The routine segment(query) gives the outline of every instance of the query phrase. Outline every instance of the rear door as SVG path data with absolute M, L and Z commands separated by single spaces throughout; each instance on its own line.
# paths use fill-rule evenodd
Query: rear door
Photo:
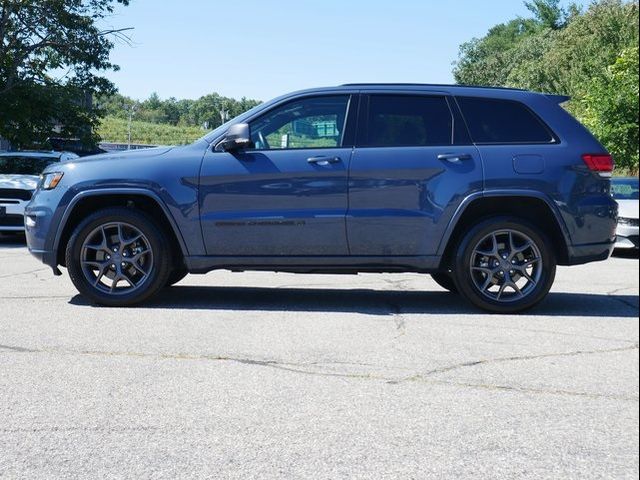
M 349 208 L 347 216 L 347 231 L 351 255 L 384 256 L 416 256 L 435 255 L 444 232 L 457 207 L 466 195 L 483 190 L 482 164 L 477 149 L 472 145 L 467 131 L 456 105 L 446 93 L 387 93 L 367 92 L 362 97 L 356 148 L 350 164 L 349 179 Z
M 348 118 L 348 112 L 355 109 L 350 94 L 331 94 L 300 98 L 282 103 L 249 122 L 255 149 L 234 153 L 209 151 L 204 159 L 200 179 L 201 222 L 206 249 L 209 255 L 258 256 L 271 256 L 348 255 L 345 216 L 347 208 L 347 170 L 353 147 L 353 128 L 350 135 L 345 131 L 354 118 Z

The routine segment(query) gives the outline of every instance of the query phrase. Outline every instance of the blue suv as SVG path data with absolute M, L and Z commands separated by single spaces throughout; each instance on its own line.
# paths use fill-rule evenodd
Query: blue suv
M 439 284 L 485 310 L 502 313 L 523 311 L 544 299 L 553 282 L 557 265 L 571 265 L 607 259 L 614 245 L 617 207 L 609 192 L 613 159 L 593 136 L 559 105 L 568 98 L 518 90 L 455 86 L 399 84 L 354 84 L 291 93 L 260 105 L 187 146 L 92 156 L 47 168 L 25 214 L 28 249 L 59 275 L 58 265 L 65 266 L 76 288 L 92 302 L 110 306 L 136 305 L 191 273 L 205 273 L 214 269 L 276 271 L 302 273 L 415 272 L 430 274 Z

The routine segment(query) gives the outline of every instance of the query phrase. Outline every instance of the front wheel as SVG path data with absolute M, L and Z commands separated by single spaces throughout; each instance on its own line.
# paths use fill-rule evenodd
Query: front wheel
M 522 220 L 511 217 L 496 217 L 485 220 L 469 230 L 458 246 L 454 266 L 456 284 L 461 294 L 475 306 L 494 313 L 516 313 L 533 307 L 547 295 L 554 281 L 556 268 L 556 261 L 552 245 L 542 231 Z
M 69 241 L 66 252 L 66 263 L 71 280 L 80 293 L 95 303 L 107 306 L 129 306 L 145 301 L 155 294 L 166 284 L 170 271 L 171 260 L 169 243 L 165 235 L 148 216 L 141 212 L 128 208 L 108 208 L 94 213 L 87 218 L 76 228 Z

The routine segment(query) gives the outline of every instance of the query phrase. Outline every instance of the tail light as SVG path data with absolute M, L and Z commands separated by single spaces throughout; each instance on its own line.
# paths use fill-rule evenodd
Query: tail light
M 614 167 L 614 162 L 612 156 L 609 154 L 583 154 L 582 158 L 584 162 L 591 171 L 596 172 L 603 176 L 610 176 L 613 171 Z

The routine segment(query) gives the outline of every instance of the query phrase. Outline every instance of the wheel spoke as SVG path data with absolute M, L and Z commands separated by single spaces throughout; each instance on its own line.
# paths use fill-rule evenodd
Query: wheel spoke
M 110 288 L 111 293 L 115 292 L 117 285 L 120 281 L 125 280 L 126 282 L 126 278 L 120 273 L 116 273 L 116 274 L 112 280 L 111 289 Z
M 135 243 L 139 240 L 143 238 L 143 234 L 139 234 L 129 239 L 126 239 L 123 244 L 123 246 L 127 246 Z
M 492 256 L 496 257 L 498 254 L 498 244 L 496 235 L 495 233 L 491 235 L 492 246 L 491 250 L 485 250 L 477 249 L 476 251 L 478 254 L 491 257 Z
M 524 296 L 521 290 L 515 282 L 510 282 L 508 285 L 512 287 L 515 291 L 516 293 L 519 297 L 523 297 Z
M 535 279 L 530 276 L 528 272 L 523 268 L 517 268 L 518 272 L 530 283 L 534 286 L 538 284 L 537 283 Z
M 85 247 L 95 251 L 108 250 L 108 248 L 106 240 L 106 235 L 104 230 L 104 226 L 100 229 L 100 233 L 102 237 L 102 241 L 100 243 L 96 244 L 91 244 L 87 243 L 83 246 Z
M 508 232 L 509 246 L 511 256 L 513 256 L 516 251 L 516 248 L 513 237 L 513 232 L 510 231 Z
M 489 287 L 490 288 L 493 283 L 493 281 L 494 277 L 492 275 L 488 275 L 482 287 L 481 288 L 482 291 L 486 291 Z
M 515 257 L 516 255 L 525 251 L 530 248 L 531 248 L 532 244 L 533 243 L 527 240 L 524 245 L 523 245 L 519 247 L 513 247 L 511 253 L 511 258 Z
M 479 271 L 486 274 L 487 276 L 492 277 L 494 274 L 495 272 L 496 271 L 487 267 L 475 266 L 470 268 L 475 271 Z
M 122 225 L 123 224 L 117 224 L 117 230 L 118 242 L 121 249 L 123 249 L 125 245 L 125 242 L 123 234 Z
M 521 265 L 518 266 L 522 269 L 525 269 L 531 266 L 532 266 L 540 261 L 540 258 L 535 258 L 527 261 Z
M 150 249 L 146 249 L 142 251 L 129 258 L 129 261 L 132 263 L 136 263 L 144 256 L 150 253 Z
M 135 268 L 138 272 L 142 273 L 145 277 L 148 276 L 149 272 L 150 271 L 145 270 L 142 266 L 135 262 L 129 262 L 129 264 Z
M 500 299 L 504 291 L 508 284 L 505 281 L 500 287 L 496 297 L 497 300 L 501 300 Z
M 101 268 L 96 276 L 94 283 L 94 287 L 98 285 L 101 281 L 102 279 L 105 275 L 108 269 L 108 265 L 106 265 Z

